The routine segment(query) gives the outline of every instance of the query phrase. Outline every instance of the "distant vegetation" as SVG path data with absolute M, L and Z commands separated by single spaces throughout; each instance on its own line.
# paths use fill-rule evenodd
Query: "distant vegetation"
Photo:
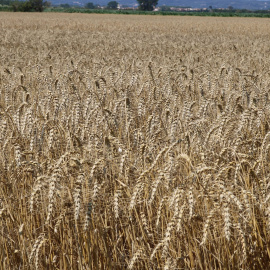
M 137 0 L 137 1 L 139 4 L 139 10 L 149 11 L 153 11 L 155 6 L 157 6 L 158 2 L 158 0 Z
M 19 1 L 15 0 L 16 1 L 8 0 L 0 0 L 0 11 L 12 11 L 17 12 L 15 11 L 26 12 L 32 12 L 30 11 L 37 12 L 41 12 L 46 8 L 50 7 L 51 5 L 51 3 L 49 1 L 37 0 Z
M 107 8 L 110 9 L 117 9 L 119 4 L 117 4 L 119 3 L 115 1 L 111 1 L 107 4 Z
M 7 6 L 11 5 L 12 1 L 8 0 L 0 0 L 0 5 L 3 6 L 3 5 Z
M 89 4 L 88 2 L 85 6 L 85 8 L 90 9 L 95 9 L 96 8 L 96 4 L 95 6 L 91 1 Z
M 61 8 L 57 7 L 51 7 L 44 10 L 46 12 L 55 12 L 78 13 L 86 13 L 109 14 L 128 14 L 133 15 L 131 14 L 142 15 L 161 15 L 168 16 L 166 15 L 177 16 L 200 16 L 223 17 L 253 17 L 270 18 L 270 11 L 251 11 L 237 10 L 229 11 L 225 10 L 208 12 L 210 11 L 189 11 L 183 12 L 167 10 L 163 11 L 164 10 L 156 11 L 148 11 L 131 9 L 127 9 L 111 10 L 98 8 L 92 9 L 73 7 L 66 9 Z
M 104 6 L 91 2 L 88 3 L 83 7 L 75 5 L 70 5 L 69 3 L 65 3 L 58 5 L 52 5 L 50 1 L 36 0 L 21 1 L 15 0 L 0 0 L 0 11 L 40 12 L 44 11 L 47 12 L 82 13 L 116 14 L 163 15 L 197 16 L 227 17 L 263 17 L 270 18 L 270 10 L 258 10 L 236 9 L 229 5 L 227 9 L 216 8 L 210 7 L 202 9 L 192 9 L 187 7 L 167 6 L 166 5 L 158 6 L 158 0 L 151 0 L 145 1 L 141 0 L 137 0 L 139 5 L 137 9 L 119 4 L 117 1 L 110 1 Z

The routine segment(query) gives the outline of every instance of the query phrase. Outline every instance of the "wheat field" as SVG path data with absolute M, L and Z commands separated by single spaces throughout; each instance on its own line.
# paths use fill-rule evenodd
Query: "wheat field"
M 231 269 L 270 269 L 270 256 L 270 95 L 270 23 L 270 19 L 140 16 L 112 15 L 0 13 L 0 258 L 0 269 Z

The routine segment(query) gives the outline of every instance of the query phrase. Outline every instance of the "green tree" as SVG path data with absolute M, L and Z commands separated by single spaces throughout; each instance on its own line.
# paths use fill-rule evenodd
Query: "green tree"
M 13 2 L 12 0 L 0 0 L 0 5 L 6 5 L 10 6 Z
M 14 11 L 30 12 L 31 11 L 42 12 L 43 10 L 44 5 L 43 0 L 30 0 L 28 1 L 23 2 L 21 1 L 16 1 L 12 3 L 13 12 Z
M 29 1 L 32 6 L 33 10 L 38 12 L 42 12 L 43 10 L 43 0 L 31 0 Z
M 107 8 L 110 9 L 117 9 L 118 5 L 118 2 L 114 1 L 110 1 L 109 3 L 108 1 Z
M 148 11 L 152 11 L 157 4 L 158 4 L 158 0 L 137 0 L 139 5 L 139 9 L 141 10 Z
M 46 8 L 51 7 L 51 2 L 49 1 L 45 1 L 43 4 L 44 7 Z
M 90 9 L 95 9 L 95 5 L 91 2 L 90 2 L 86 4 L 85 7 L 85 8 Z

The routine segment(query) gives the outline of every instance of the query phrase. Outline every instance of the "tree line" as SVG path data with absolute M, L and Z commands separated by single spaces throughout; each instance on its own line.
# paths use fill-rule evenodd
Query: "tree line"
M 45 8 L 50 6 L 52 2 L 40 0 L 29 0 L 25 1 L 11 0 L 0 0 L 0 5 L 3 6 L 8 6 L 12 7 L 12 10 L 16 12 L 16 11 L 25 12 L 32 12 L 30 11 L 38 12 L 42 12 L 44 9 Z
M 5 6 L 5 5 L 10 6 L 11 6 L 13 11 L 29 12 L 32 11 L 41 12 L 46 8 L 51 6 L 51 2 L 42 0 L 28 0 L 24 1 L 12 0 L 0 0 L 0 5 Z M 158 0 L 137 0 L 139 6 L 138 7 L 139 10 L 150 11 L 152 11 L 157 4 L 158 4 Z M 119 3 L 116 1 L 109 1 L 106 7 L 108 9 L 116 9 L 119 7 Z M 96 9 L 101 8 L 100 6 L 95 4 L 91 2 L 90 2 L 85 5 L 86 10 L 87 9 Z M 68 4 L 61 4 L 60 7 L 65 8 L 69 8 L 72 7 Z
M 158 4 L 158 0 L 137 0 L 137 1 L 139 5 L 139 10 L 152 11 L 157 4 Z M 116 1 L 109 1 L 106 7 L 109 9 L 117 9 L 119 7 L 119 3 Z M 95 9 L 100 7 L 99 5 L 95 5 L 91 2 L 90 2 L 85 5 L 85 8 L 91 9 Z

